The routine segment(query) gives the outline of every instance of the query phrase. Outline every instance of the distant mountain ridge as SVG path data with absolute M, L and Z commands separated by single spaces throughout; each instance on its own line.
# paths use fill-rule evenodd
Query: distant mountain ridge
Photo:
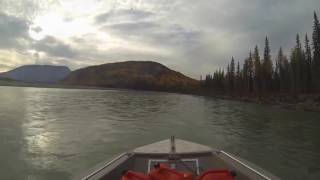
M 25 65 L 20 67 L 19 67 L 9 71 L 8 72 L 0 73 L 0 77 L 4 78 L 8 78 L 13 80 L 31 83 L 42 83 L 51 84 L 56 83 L 60 81 L 66 77 L 71 72 L 69 68 L 65 66 L 42 65 Z
M 188 77 L 178 72 L 174 71 L 163 65 L 159 63 L 150 61 L 128 61 L 124 62 L 121 62 L 104 64 L 96 66 L 91 66 L 84 68 L 76 70 L 70 73 L 61 83 L 65 85 L 90 86 L 100 87 L 115 88 L 137 89 L 150 90 L 173 91 L 187 91 L 199 87 L 200 83 L 198 81 Z

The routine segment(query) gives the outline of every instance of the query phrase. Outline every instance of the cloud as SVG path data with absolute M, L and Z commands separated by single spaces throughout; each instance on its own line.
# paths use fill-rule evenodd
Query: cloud
M 125 21 L 138 21 L 146 19 L 152 16 L 154 14 L 152 13 L 147 11 L 135 9 L 116 9 L 118 10 L 113 10 L 99 14 L 95 17 L 95 23 L 99 24 L 108 22 Z
M 249 49 L 253 48 L 257 43 L 262 51 L 265 36 L 268 35 L 272 45 L 272 50 L 275 52 L 281 45 L 288 51 L 293 44 L 296 32 L 302 34 L 309 33 L 310 35 L 312 24 L 312 13 L 315 7 L 319 7 L 320 1 L 314 0 L 308 0 L 304 1 L 296 0 L 273 0 L 267 1 L 259 0 L 255 1 L 249 0 L 236 1 L 230 0 L 200 1 L 196 3 L 192 8 L 190 5 L 191 1 L 187 0 L 186 4 L 190 4 L 183 8 L 179 8 L 174 12 L 170 12 L 171 17 L 175 14 L 181 14 L 176 16 L 179 22 L 188 25 L 195 27 L 200 27 L 202 30 L 206 31 L 208 36 L 207 43 L 212 43 L 212 40 L 218 41 L 223 38 L 228 43 L 229 55 L 225 54 L 228 58 L 232 55 L 234 55 L 240 59 L 244 59 Z M 215 36 L 215 38 L 210 38 L 210 36 Z M 238 48 L 240 43 L 242 48 Z M 180 15 L 184 13 L 184 17 Z M 216 58 L 217 56 L 212 57 Z
M 0 3 L 0 11 L 5 13 L 30 20 L 39 15 L 47 10 L 51 7 L 59 4 L 59 0 L 1 0 Z
M 229 0 L 203 0 L 199 1 L 189 0 L 125 0 L 103 1 L 97 0 L 93 1 L 87 0 L 1 0 L 0 5 L 0 12 L 7 12 L 0 14 L 0 49 L 8 49 L 23 53 L 23 51 L 35 51 L 40 55 L 31 57 L 49 63 L 63 63 L 75 67 L 98 64 L 115 61 L 134 60 L 155 60 L 197 78 L 201 74 L 212 72 L 220 67 L 225 67 L 232 55 L 238 61 L 243 61 L 250 50 L 257 44 L 263 53 L 264 39 L 267 34 L 271 44 L 271 49 L 274 57 L 277 50 L 281 45 L 288 54 L 290 47 L 294 46 L 296 33 L 311 35 L 312 25 L 312 14 L 315 9 L 319 13 L 320 0 L 243 0 L 239 1 Z M 34 39 L 30 38 L 28 31 L 31 35 Z
M 153 22 L 142 21 L 140 22 L 121 23 L 103 26 L 101 29 L 108 33 L 110 33 L 115 36 L 122 39 L 141 42 L 150 45 L 157 47 L 158 46 L 165 46 L 170 47 L 175 45 L 178 46 L 189 46 L 196 41 L 197 41 L 201 34 L 197 31 L 191 30 L 186 29 L 177 24 L 169 25 L 158 24 Z
M 31 30 L 37 33 L 40 33 L 42 30 L 42 28 L 38 26 L 34 27 L 32 27 Z
M 29 21 L 24 19 L 13 16 L 10 16 L 0 12 L 0 49 L 8 49 L 15 48 L 19 49 L 25 47 L 28 43 L 30 40 L 29 34 L 28 34 L 30 23 Z
M 36 50 L 42 52 L 44 52 L 51 56 L 58 57 L 70 58 L 74 58 L 76 57 L 76 53 L 71 47 L 71 46 L 63 42 L 52 36 L 46 36 L 45 38 L 39 41 L 35 42 L 33 46 L 32 47 Z
M 160 28 L 161 27 L 157 24 L 152 22 L 130 22 L 126 23 L 118 23 L 104 26 L 102 29 L 107 30 L 113 30 L 118 32 L 121 33 L 137 34 L 137 33 L 141 32 L 141 34 L 144 34 L 145 32 L 149 32 L 153 30 L 156 30 L 156 28 Z

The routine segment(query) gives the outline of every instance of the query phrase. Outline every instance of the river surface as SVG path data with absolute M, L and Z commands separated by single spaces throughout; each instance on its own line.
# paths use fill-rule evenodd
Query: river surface
M 227 151 L 252 162 L 284 179 L 300 180 L 305 179 L 320 180 L 320 113 L 288 110 L 275 106 L 254 104 L 196 96 L 140 91 L 61 89 L 6 87 L 0 87 L 0 180 L 60 180 L 69 179 L 102 161 L 110 159 L 120 153 L 142 145 L 167 138 L 174 135 L 178 138 L 197 142 Z

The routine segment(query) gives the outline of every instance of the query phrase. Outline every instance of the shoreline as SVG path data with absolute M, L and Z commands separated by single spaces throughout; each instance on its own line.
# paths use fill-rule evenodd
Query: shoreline
M 223 99 L 236 101 L 253 103 L 257 104 L 261 104 L 276 105 L 287 109 L 296 110 L 309 111 L 316 112 L 320 112 L 320 94 L 295 94 L 297 95 L 289 94 L 284 94 L 278 93 L 262 95 L 263 94 L 246 95 L 236 94 L 238 95 L 232 94 L 234 95 L 218 94 L 214 94 L 210 92 L 206 91 L 202 91 L 198 93 L 200 96 L 217 98 L 219 99 Z
M 53 84 L 40 84 L 20 82 L 18 83 L 14 83 L 0 84 L 0 86 L 15 87 L 22 87 L 45 88 L 70 89 L 105 90 L 117 90 L 121 91 L 132 90 L 136 91 L 157 92 L 170 93 L 188 95 L 193 95 L 205 97 L 210 97 L 220 99 L 252 103 L 260 104 L 277 105 L 287 109 L 317 112 L 320 112 L 320 94 L 306 94 L 292 95 L 284 94 L 252 95 L 243 95 L 235 94 L 231 95 L 221 94 L 215 94 L 207 90 L 199 89 L 194 91 L 184 92 L 171 91 L 155 90 L 131 89 L 106 87 L 84 86 L 69 85 Z

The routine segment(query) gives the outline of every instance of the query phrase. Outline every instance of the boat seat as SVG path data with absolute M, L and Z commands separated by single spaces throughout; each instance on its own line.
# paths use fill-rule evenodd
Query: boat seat
M 187 172 L 180 172 L 176 170 L 168 168 L 166 165 L 162 164 L 159 165 L 159 166 L 149 173 L 149 178 L 150 176 L 151 180 L 192 180 L 194 179 L 192 174 Z
M 121 178 L 121 180 L 151 180 L 150 177 L 147 176 L 141 173 L 132 171 L 127 171 Z
M 227 170 L 209 170 L 202 173 L 202 175 L 197 179 L 200 180 L 235 180 L 235 173 L 233 173 Z

